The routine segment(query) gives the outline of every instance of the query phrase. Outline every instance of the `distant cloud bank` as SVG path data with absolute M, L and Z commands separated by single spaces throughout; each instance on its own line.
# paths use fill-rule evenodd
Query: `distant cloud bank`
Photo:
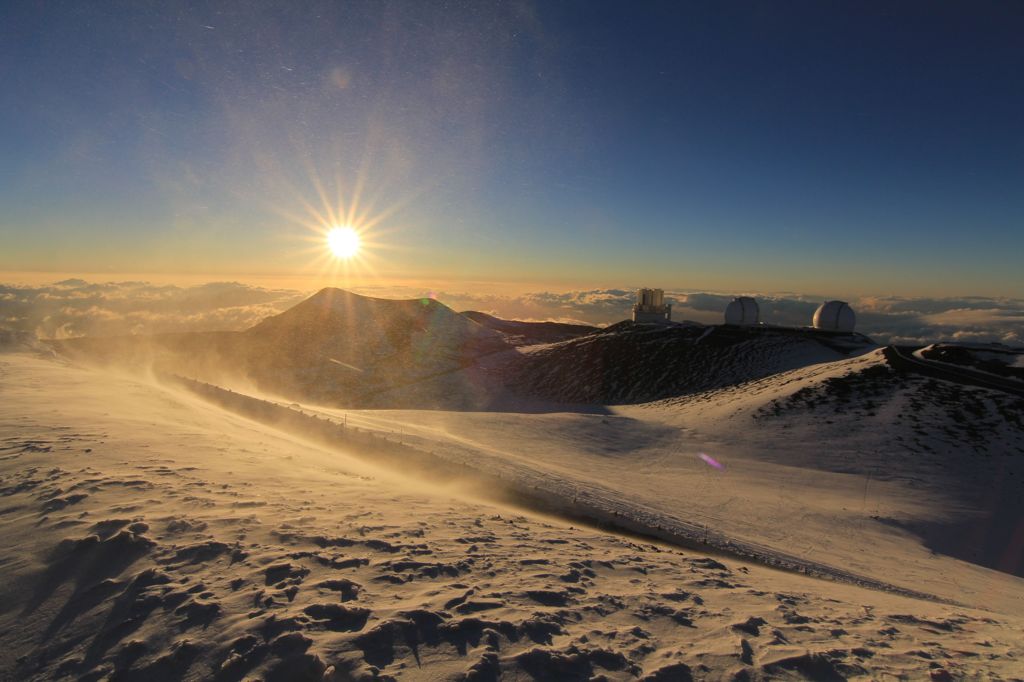
M 33 287 L 0 285 L 0 327 L 33 332 L 41 338 L 62 338 L 90 335 L 101 336 L 186 331 L 244 329 L 270 315 L 276 314 L 301 301 L 305 295 L 297 291 L 268 289 L 229 282 L 218 282 L 190 287 L 155 285 L 143 282 L 90 283 L 82 280 L 70 279 L 48 285 Z
M 849 299 L 857 314 L 857 329 L 881 343 L 915 344 L 942 341 L 999 342 L 1012 345 L 1024 345 L 1024 299 L 973 297 L 937 299 L 932 298 L 862 297 Z M 514 297 L 451 295 L 441 296 L 442 300 L 459 310 L 474 308 L 503 317 L 603 324 L 612 323 L 629 317 L 635 293 L 625 288 L 559 293 L 532 293 Z M 808 325 L 822 298 L 796 294 L 778 295 L 751 293 L 759 302 L 762 322 L 790 326 Z M 724 308 L 735 296 L 708 292 L 666 292 L 666 298 L 673 303 L 673 319 L 710 323 L 722 323 Z
M 186 287 L 138 282 L 94 283 L 73 279 L 36 287 L 0 285 L 0 327 L 32 332 L 42 338 L 211 330 L 241 330 L 291 307 L 312 293 L 223 282 Z M 881 343 L 919 344 L 940 341 L 998 342 L 1024 346 L 1024 299 L 975 297 L 941 298 L 862 297 L 849 300 L 858 314 L 858 329 Z M 600 289 L 560 293 L 534 292 L 514 296 L 449 292 L 428 292 L 405 287 L 356 287 L 358 293 L 389 298 L 411 298 L 431 295 L 457 310 L 477 310 L 510 319 L 547 320 L 603 325 L 627 319 L 634 295 L 631 289 Z M 772 324 L 799 326 L 808 324 L 821 299 L 797 294 L 753 294 L 760 302 L 762 320 Z M 720 323 L 725 306 L 734 296 L 708 292 L 667 292 L 666 297 L 674 304 L 673 319 L 707 323 Z

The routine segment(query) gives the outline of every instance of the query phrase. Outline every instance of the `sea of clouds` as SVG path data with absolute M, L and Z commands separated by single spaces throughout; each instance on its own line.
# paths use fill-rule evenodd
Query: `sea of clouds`
M 91 283 L 77 278 L 40 286 L 0 285 L 0 328 L 35 333 L 40 339 L 188 331 L 245 329 L 300 302 L 313 292 L 266 288 L 233 282 L 217 282 L 185 287 L 137 282 Z M 923 344 L 938 341 L 998 342 L 1011 345 L 1024 345 L 1024 299 L 979 297 L 937 298 L 875 297 L 850 298 L 857 313 L 857 329 L 881 343 Z M 535 292 L 516 295 L 478 294 L 442 291 L 432 292 L 405 287 L 362 287 L 356 292 L 388 298 L 414 298 L 432 295 L 456 310 L 477 310 L 508 319 L 545 320 L 605 325 L 628 318 L 635 293 L 629 289 L 603 289 L 563 292 Z M 808 324 L 822 298 L 797 294 L 752 294 L 759 300 L 762 321 L 772 324 L 799 326 Z M 673 305 L 673 319 L 717 324 L 733 294 L 672 291 L 665 296 Z
M 261 288 L 230 282 L 219 282 L 187 287 L 132 281 L 125 282 L 91 283 L 76 278 L 40 286 L 24 286 L 0 285 L 0 327 L 34 333 L 40 338 L 65 338 L 81 336 L 103 336 L 168 332 L 245 329 L 268 316 L 276 314 L 301 301 L 306 296 L 302 292 Z

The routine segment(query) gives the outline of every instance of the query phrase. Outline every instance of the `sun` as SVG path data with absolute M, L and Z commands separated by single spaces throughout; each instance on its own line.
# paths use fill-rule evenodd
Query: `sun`
M 342 259 L 349 259 L 358 254 L 361 245 L 361 241 L 359 233 L 351 227 L 345 226 L 339 226 L 331 229 L 327 232 L 327 243 L 331 253 L 335 258 Z

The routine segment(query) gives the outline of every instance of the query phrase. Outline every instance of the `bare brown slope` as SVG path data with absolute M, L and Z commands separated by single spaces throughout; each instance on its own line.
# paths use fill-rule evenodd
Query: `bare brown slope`
M 267 319 L 245 332 L 206 332 L 98 339 L 77 339 L 55 342 L 58 350 L 121 366 L 151 367 L 220 382 L 245 381 L 277 393 L 338 402 L 357 400 L 362 393 L 468 366 L 479 356 L 508 348 L 501 335 L 462 316 L 432 299 L 391 300 L 366 297 L 329 287 L 283 313 Z
M 500 335 L 473 322 L 433 299 L 394 300 L 365 297 L 342 290 L 328 288 L 281 314 L 267 319 L 244 333 L 245 342 L 249 347 L 251 371 L 258 375 L 264 374 L 264 368 L 278 370 L 291 367 L 296 375 L 325 371 L 330 363 L 362 376 L 363 383 L 402 379 L 466 365 L 479 355 L 504 349 L 505 343 Z

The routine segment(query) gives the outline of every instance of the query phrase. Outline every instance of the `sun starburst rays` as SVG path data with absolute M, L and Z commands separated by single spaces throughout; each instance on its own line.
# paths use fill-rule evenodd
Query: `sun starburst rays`
M 291 244 L 287 249 L 287 260 L 304 275 L 335 286 L 354 287 L 377 284 L 381 279 L 393 275 L 396 263 L 408 261 L 410 223 L 407 208 L 428 190 L 431 183 L 397 192 L 394 182 L 378 173 L 371 182 L 369 169 L 363 168 L 346 172 L 336 163 L 333 172 L 324 173 L 324 167 L 305 155 L 306 159 L 300 173 L 301 183 L 294 174 L 282 172 L 273 194 L 258 198 L 292 228 L 280 236 Z M 400 214 L 403 218 L 401 226 L 395 220 Z
M 391 248 L 386 237 L 389 231 L 381 226 L 388 213 L 374 213 L 372 203 L 360 202 L 357 196 L 345 202 L 339 198 L 329 202 L 328 195 L 320 182 L 314 184 L 321 205 L 316 206 L 307 201 L 301 202 L 305 215 L 300 216 L 292 215 L 286 216 L 288 220 L 305 228 L 301 238 L 303 245 L 299 252 L 308 258 L 306 269 L 319 279 L 334 282 L 344 286 L 354 286 L 377 278 L 377 270 L 382 258 Z

